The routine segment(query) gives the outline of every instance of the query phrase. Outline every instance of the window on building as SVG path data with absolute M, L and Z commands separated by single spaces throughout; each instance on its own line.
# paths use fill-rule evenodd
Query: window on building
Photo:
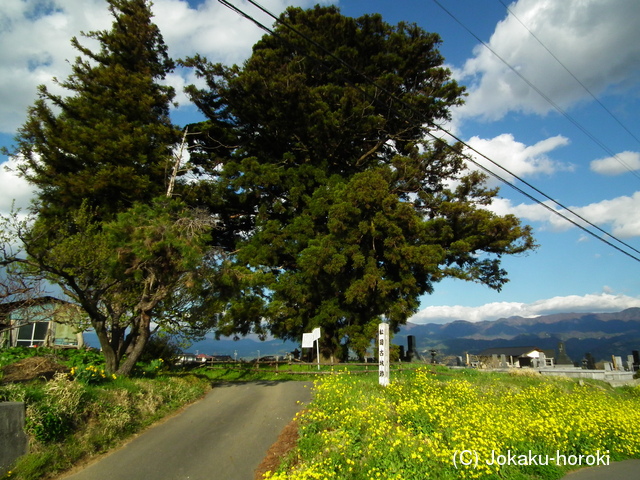
M 16 346 L 41 346 L 45 341 L 49 327 L 49 322 L 36 322 L 24 325 L 23 325 L 18 329 L 18 333 L 16 341 Z

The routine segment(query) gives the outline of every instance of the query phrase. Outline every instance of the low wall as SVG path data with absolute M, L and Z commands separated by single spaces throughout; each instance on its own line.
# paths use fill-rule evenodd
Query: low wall
M 564 376 L 574 378 L 585 378 L 606 381 L 615 386 L 619 385 L 636 383 L 633 379 L 634 372 L 620 371 L 590 370 L 575 368 L 541 368 L 536 370 L 543 375 Z
M 25 407 L 24 403 L 18 402 L 0 402 L 0 477 L 4 476 L 11 468 L 17 459 L 28 452 L 28 438 L 24 432 L 25 418 Z

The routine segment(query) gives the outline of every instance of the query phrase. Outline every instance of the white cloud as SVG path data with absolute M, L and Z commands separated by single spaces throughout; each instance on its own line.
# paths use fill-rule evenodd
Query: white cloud
M 582 207 L 568 207 L 579 216 L 620 238 L 640 237 L 640 218 L 637 213 L 640 209 L 640 192 L 636 192 L 631 196 L 623 196 L 590 204 Z M 500 215 L 512 214 L 525 221 L 534 222 L 539 222 L 553 230 L 560 231 L 566 230 L 576 226 L 550 210 L 558 211 L 580 225 L 589 226 L 587 224 L 567 211 L 554 206 L 552 202 L 548 201 L 544 202 L 549 208 L 536 204 L 523 204 L 514 205 L 509 199 L 497 198 L 488 209 Z
M 514 205 L 511 200 L 504 198 L 496 198 L 488 209 L 500 215 L 512 214 L 527 222 L 539 222 L 543 224 L 543 228 L 549 228 L 556 231 L 562 231 L 571 228 L 573 225 L 558 215 L 553 211 L 560 211 L 564 214 L 577 221 L 573 216 L 568 215 L 565 211 L 558 208 L 550 201 L 543 202 L 543 205 L 535 204 L 527 204 L 523 203 Z
M 12 208 L 26 209 L 29 205 L 30 201 L 33 196 L 34 189 L 25 179 L 20 177 L 16 174 L 15 169 L 17 162 L 15 158 L 11 158 L 7 161 L 0 164 L 0 192 L 3 192 L 0 196 L 0 214 L 5 215 L 11 212 Z
M 605 175 L 617 175 L 631 171 L 640 170 L 640 152 L 624 151 L 613 156 L 592 161 L 590 164 L 590 169 L 597 173 Z
M 51 87 L 53 76 L 63 81 L 71 72 L 70 64 L 79 54 L 70 44 L 71 37 L 77 36 L 83 45 L 91 46 L 90 41 L 81 36 L 81 32 L 109 29 L 113 20 L 104 0 L 50 0 L 43 2 L 16 0 L 1 0 L 0 5 L 0 131 L 12 134 L 25 121 L 27 108 L 36 100 L 36 89 L 41 83 Z M 172 57 L 177 58 L 199 53 L 216 62 L 239 63 L 250 55 L 252 46 L 265 32 L 246 19 L 228 9 L 215 0 L 204 0 L 193 9 L 186 0 L 156 0 L 153 5 L 154 21 L 159 27 Z M 277 15 L 290 5 L 308 7 L 316 3 L 312 0 L 267 0 L 261 4 Z M 177 88 L 178 102 L 185 103 L 186 99 L 180 90 L 184 84 L 193 82 L 185 77 L 190 73 L 179 71 L 167 82 Z M 245 1 L 234 3 L 269 27 L 273 24 L 273 20 Z
M 509 7 L 518 18 L 593 94 L 598 95 L 613 87 L 624 87 L 640 77 L 640 42 L 635 41 L 640 24 L 640 2 L 635 0 L 597 1 L 571 0 L 520 0 Z M 479 116 L 492 121 L 501 118 L 510 111 L 543 114 L 555 108 L 530 87 L 487 48 L 479 44 L 474 51 L 475 56 L 467 61 L 462 69 L 455 71 L 456 77 L 470 86 L 466 103 L 459 113 L 465 117 Z M 508 15 L 496 28 L 488 43 L 491 49 L 553 101 L 563 109 L 591 96 L 575 80 L 538 42 L 513 15 Z
M 206 0 L 193 9 L 185 0 L 156 0 L 153 9 L 155 16 L 154 20 L 160 29 L 173 57 L 184 57 L 198 53 L 213 60 L 228 64 L 241 62 L 250 54 L 252 46 L 265 32 L 252 23 L 215 0 Z M 265 26 L 271 27 L 274 20 L 245 1 L 234 2 L 241 10 L 245 11 Z M 295 4 L 312 5 L 310 0 L 295 1 L 279 0 L 268 0 L 260 3 L 268 10 L 278 15 L 288 6 Z
M 623 295 L 615 295 L 608 293 L 610 287 L 605 287 L 605 293 L 595 294 L 561 296 L 540 300 L 532 303 L 506 302 L 495 302 L 476 307 L 454 306 L 428 306 L 409 319 L 411 323 L 421 324 L 428 323 L 446 323 L 457 320 L 463 320 L 475 322 L 505 318 L 512 316 L 533 317 L 557 313 L 591 313 L 614 312 L 634 307 L 640 307 L 640 298 Z
M 552 151 L 569 143 L 567 138 L 560 135 L 542 140 L 533 145 L 529 146 L 515 140 L 513 134 L 502 134 L 491 139 L 483 139 L 475 136 L 467 141 L 468 145 L 519 177 L 532 176 L 539 174 L 551 174 L 559 170 L 567 170 L 572 168 L 551 159 L 547 154 Z M 513 177 L 475 153 L 470 153 L 477 162 L 507 179 L 512 181 Z
M 53 76 L 63 80 L 70 72 L 68 60 L 72 60 L 78 55 L 69 42 L 73 36 L 79 37 L 81 31 L 101 30 L 108 27 L 110 23 L 105 1 L 99 0 L 56 0 L 49 2 L 26 2 L 22 0 L 3 0 L 0 10 L 0 131 L 11 133 L 25 120 L 27 107 L 35 101 L 37 85 L 46 84 L 51 85 Z
M 640 210 L 640 192 L 636 192 L 631 196 L 622 196 L 609 200 L 605 200 L 575 209 L 577 213 L 594 223 L 600 226 L 605 225 L 610 225 L 612 234 L 622 238 L 626 238 L 640 236 L 640 217 L 638 213 Z

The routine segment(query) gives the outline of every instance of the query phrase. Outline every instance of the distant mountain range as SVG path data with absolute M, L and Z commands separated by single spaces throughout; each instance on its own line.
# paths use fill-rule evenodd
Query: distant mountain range
M 471 322 L 460 320 L 445 324 L 419 324 L 407 323 L 393 338 L 393 343 L 407 347 L 407 335 L 415 335 L 418 352 L 438 351 L 439 357 L 462 355 L 466 352 L 473 354 L 489 348 L 511 346 L 532 346 L 547 350 L 556 350 L 559 342 L 564 340 L 566 353 L 575 362 L 580 362 L 586 353 L 591 353 L 597 361 L 610 360 L 612 355 L 619 355 L 625 358 L 634 350 L 640 350 L 640 308 L 631 308 L 615 313 L 566 313 L 527 318 L 516 316 L 493 321 Z M 218 340 L 207 338 L 194 344 L 187 350 L 192 353 L 203 353 L 213 355 L 227 355 L 250 359 L 259 356 L 284 355 L 301 346 L 296 343 L 273 339 L 263 341 L 253 338 L 244 338 L 236 341 L 230 338 Z M 97 340 L 87 333 L 86 340 L 91 346 L 97 346 Z
M 437 350 L 440 355 L 462 355 L 466 352 L 474 354 L 488 348 L 510 346 L 533 346 L 546 350 L 556 350 L 559 342 L 564 340 L 566 353 L 575 362 L 580 362 L 586 353 L 591 353 L 597 361 L 611 359 L 611 355 L 619 355 L 625 358 L 634 350 L 640 350 L 640 308 L 631 308 L 615 313 L 566 313 L 527 318 L 516 316 L 493 321 L 471 322 L 460 320 L 445 324 L 426 324 L 420 325 L 408 323 L 394 338 L 394 343 L 407 346 L 407 335 L 415 335 L 418 351 Z

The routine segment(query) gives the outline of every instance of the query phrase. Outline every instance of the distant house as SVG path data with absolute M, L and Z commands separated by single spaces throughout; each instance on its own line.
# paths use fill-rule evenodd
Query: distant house
M 196 354 L 196 361 L 199 363 L 206 363 L 211 360 L 212 357 L 210 355 L 204 354 Z
M 477 354 L 479 361 L 486 366 L 500 366 L 501 361 L 503 354 L 506 366 L 513 367 L 529 367 L 538 366 L 538 361 L 544 360 L 547 366 L 553 365 L 553 353 L 550 357 L 548 352 L 533 346 L 522 346 L 520 347 L 500 347 L 487 349 Z
M 177 357 L 176 361 L 176 365 L 190 365 L 198 363 L 198 360 L 196 354 L 190 353 L 182 353 Z
M 42 346 L 68 348 L 81 348 L 84 344 L 83 334 L 77 330 L 81 324 L 82 314 L 77 306 L 53 297 L 45 296 L 27 302 L 11 302 L 0 304 L 0 348 L 16 346 L 35 347 Z

